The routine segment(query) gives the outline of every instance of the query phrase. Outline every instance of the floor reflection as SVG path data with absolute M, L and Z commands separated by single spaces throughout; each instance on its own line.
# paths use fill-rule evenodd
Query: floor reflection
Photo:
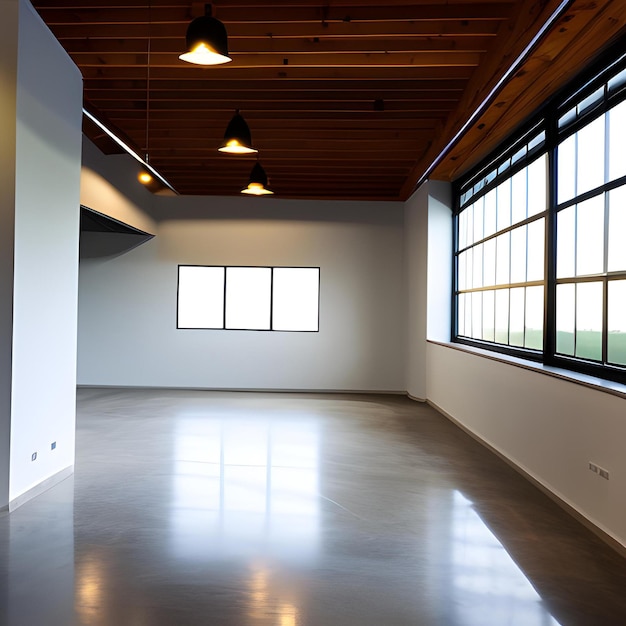
M 302 418 L 277 420 L 260 417 L 213 417 L 199 414 L 186 416 L 177 421 L 174 437 L 173 494 L 171 509 L 171 552 L 177 559 L 196 560 L 240 556 L 247 559 L 255 552 L 292 560 L 311 558 L 317 552 L 319 527 L 319 424 Z
M 452 563 L 451 590 L 458 623 L 468 626 L 484 626 L 487 614 L 490 624 L 506 624 L 510 626 L 560 626 L 543 605 L 541 598 L 500 542 L 473 508 L 473 504 L 458 491 L 452 493 L 451 537 Z

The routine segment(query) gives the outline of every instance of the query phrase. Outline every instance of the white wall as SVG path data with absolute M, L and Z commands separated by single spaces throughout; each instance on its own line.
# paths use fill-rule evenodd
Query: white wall
M 9 499 L 13 500 L 51 476 L 73 465 L 74 454 L 79 207 L 82 104 L 82 79 L 77 69 L 28 2 L 19 1 L 17 107 L 15 166 L 15 189 L 14 284 L 10 486 Z M 39 453 L 36 462 L 31 461 L 32 452 Z M 57 441 L 57 450 L 51 451 L 52 441 Z
M 456 348 L 426 341 L 426 351 L 415 329 L 410 346 L 413 372 L 427 371 L 425 398 L 508 458 L 543 485 L 620 543 L 626 546 L 626 514 L 623 495 L 626 491 L 626 457 L 623 452 L 623 443 L 626 439 L 626 400 L 611 394 Z M 440 341 L 449 321 L 450 299 L 443 296 L 451 291 L 450 256 L 450 237 L 447 245 L 442 245 L 442 237 L 449 223 L 450 210 L 445 208 L 445 189 L 421 188 L 406 205 L 407 220 L 422 219 L 427 212 L 429 237 L 426 268 L 417 264 L 407 268 L 408 301 L 422 299 L 425 289 L 428 294 L 428 338 Z M 424 245 L 422 233 L 410 228 L 406 232 L 406 245 L 419 250 Z M 589 460 L 610 471 L 610 480 L 606 481 L 588 470 Z M 432 271 L 436 267 L 448 268 L 440 273 Z M 418 263 L 425 261 L 423 252 L 418 258 Z M 415 379 L 409 379 L 409 385 L 416 385 Z M 423 285 L 425 273 L 428 285 Z
M 219 198 L 183 197 L 175 198 L 153 198 L 152 211 L 159 223 L 155 239 L 113 260 L 86 260 L 81 262 L 79 318 L 79 384 L 262 389 L 403 390 L 403 324 L 402 241 L 403 208 L 401 203 L 295 201 L 261 198 Z M 294 333 L 176 329 L 177 264 L 300 266 L 321 267 L 320 333 Z
M 426 347 L 427 325 L 427 295 L 428 283 L 427 278 L 428 256 L 428 182 L 418 188 L 405 205 L 404 243 L 406 292 L 406 366 L 406 379 L 405 384 L 408 394 L 414 398 L 426 400 Z
M 13 312 L 13 262 L 14 248 L 15 194 L 16 100 L 17 68 L 17 28 L 19 12 L 18 3 L 14 0 L 0 0 L 0 76 L 3 84 L 0 90 L 0 287 L 0 510 L 7 506 L 9 501 L 11 404 Z

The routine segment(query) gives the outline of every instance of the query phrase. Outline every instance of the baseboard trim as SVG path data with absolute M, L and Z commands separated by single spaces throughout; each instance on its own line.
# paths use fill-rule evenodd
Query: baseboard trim
M 414 401 L 422 403 L 426 403 L 428 401 L 424 398 L 422 398 L 411 395 L 409 392 L 405 392 L 406 396 L 410 399 Z
M 8 512 L 12 512 L 27 502 L 55 486 L 70 476 L 74 473 L 74 465 L 71 465 L 48 478 L 19 496 L 8 503 Z
M 430 406 L 503 461 L 548 497 L 567 513 L 584 526 L 610 547 L 624 557 L 626 557 L 626 547 L 620 542 L 581 513 L 570 504 L 559 496 L 529 473 L 523 468 L 463 424 L 436 404 L 430 400 L 425 400 Z
M 221 392 L 278 393 L 352 394 L 398 395 L 407 395 L 405 390 L 369 390 L 347 389 L 316 389 L 304 388 L 300 389 L 280 388 L 226 388 L 220 387 L 152 386 L 114 385 L 78 384 L 76 389 L 109 389 L 132 390 L 147 390 L 202 391 Z

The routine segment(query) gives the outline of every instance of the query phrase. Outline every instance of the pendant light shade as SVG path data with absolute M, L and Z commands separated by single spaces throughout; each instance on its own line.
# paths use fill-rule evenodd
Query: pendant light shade
M 228 54 L 227 32 L 223 23 L 211 16 L 211 4 L 206 6 L 206 15 L 196 18 L 189 24 L 186 35 L 187 52 L 179 56 L 180 60 L 199 65 L 215 65 L 227 63 L 232 61 Z
M 234 154 L 245 154 L 256 153 L 259 151 L 252 147 L 251 134 L 248 125 L 237 109 L 235 114 L 229 123 L 225 132 L 222 146 L 218 148 L 219 151 Z
M 248 186 L 240 192 L 249 195 L 272 195 L 274 192 L 268 189 L 268 178 L 264 169 L 258 161 L 252 169 L 250 175 Z

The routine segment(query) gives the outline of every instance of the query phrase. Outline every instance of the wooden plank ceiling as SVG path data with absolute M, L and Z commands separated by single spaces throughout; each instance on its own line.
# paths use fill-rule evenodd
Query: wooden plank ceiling
M 204 4 L 184 0 L 34 0 L 34 6 L 84 74 L 85 105 L 142 153 L 148 152 L 151 162 L 181 194 L 235 195 L 244 187 L 256 157 L 232 156 L 216 152 L 233 112 L 239 108 L 249 124 L 260 160 L 278 197 L 342 199 L 405 199 L 439 153 L 556 8 L 559 1 L 467 0 L 391 0 L 389 4 L 373 0 L 215 0 L 212 12 L 228 29 L 231 64 L 201 68 L 180 61 L 187 26 L 192 18 L 204 14 Z M 575 0 L 528 62 L 533 72 L 518 72 L 504 102 L 495 103 L 432 174 L 449 180 L 471 166 L 491 145 L 518 124 L 577 67 L 624 27 L 625 0 Z M 106 153 L 117 150 L 98 129 L 86 123 L 85 131 Z M 556 79 L 546 80 L 553 62 L 561 68 Z M 580 36 L 585 28 L 592 28 L 593 36 Z

